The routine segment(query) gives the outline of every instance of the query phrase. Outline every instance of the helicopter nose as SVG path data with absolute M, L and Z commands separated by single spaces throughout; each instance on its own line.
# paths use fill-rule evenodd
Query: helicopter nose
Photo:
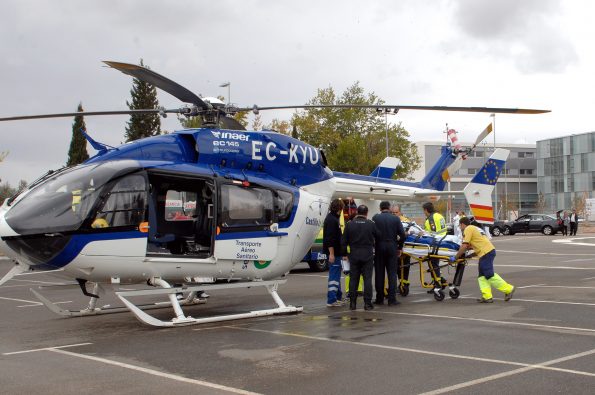
M 5 240 L 6 237 L 10 237 L 19 236 L 19 234 L 14 231 L 5 220 L 6 208 L 4 204 L 0 209 L 0 251 L 10 258 L 18 260 L 18 254 L 10 248 Z

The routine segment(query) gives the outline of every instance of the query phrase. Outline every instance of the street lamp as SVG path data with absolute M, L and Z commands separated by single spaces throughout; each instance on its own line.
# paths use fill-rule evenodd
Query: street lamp
M 493 113 L 489 116 L 494 120 L 492 120 L 493 126 L 494 146 L 494 153 L 496 149 L 496 122 L 495 113 Z M 496 180 L 495 189 L 495 218 L 499 220 L 498 205 L 498 195 L 497 186 L 497 182 Z
M 389 114 L 393 114 L 395 115 L 398 113 L 399 109 L 395 108 L 394 109 L 388 108 L 377 108 L 376 110 L 378 114 L 384 114 L 385 120 L 385 127 L 386 149 L 386 155 L 388 158 L 389 154 L 389 147 L 388 128 L 388 123 L 387 118 Z
M 231 85 L 229 81 L 224 83 L 223 83 L 218 86 L 223 88 L 225 87 L 229 88 L 228 89 L 227 103 L 229 104 L 231 103 L 230 90 L 230 85 Z

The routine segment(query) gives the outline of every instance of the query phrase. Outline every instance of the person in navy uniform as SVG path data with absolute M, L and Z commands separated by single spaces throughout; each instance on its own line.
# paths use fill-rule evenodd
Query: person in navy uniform
M 350 265 L 350 272 L 351 278 L 356 279 L 363 275 L 364 283 L 364 310 L 372 310 L 374 307 L 372 303 L 372 274 L 374 266 L 374 246 L 380 235 L 375 223 L 367 218 L 368 208 L 364 204 L 357 207 L 357 213 L 355 217 L 346 224 L 342 239 L 342 246 L 345 251 L 349 246 L 349 252 L 348 257 Z M 350 305 L 350 309 L 355 311 L 357 302 L 357 293 L 358 281 L 351 281 L 349 285 Z
M 327 255 L 329 264 L 328 288 L 327 293 L 327 307 L 338 307 L 342 306 L 341 275 L 342 270 L 341 259 L 342 254 L 341 239 L 340 217 L 343 213 L 344 204 L 341 199 L 334 199 L 331 203 L 328 213 L 324 221 L 323 228 L 323 253 Z
M 388 201 L 381 201 L 380 206 L 381 212 L 372 218 L 380 234 L 376 240 L 375 261 L 375 285 L 376 295 L 375 304 L 384 304 L 384 295 L 385 273 L 388 277 L 388 305 L 398 305 L 399 303 L 396 298 L 396 286 L 398 262 L 406 237 L 400 218 L 392 214 L 390 210 L 391 206 Z

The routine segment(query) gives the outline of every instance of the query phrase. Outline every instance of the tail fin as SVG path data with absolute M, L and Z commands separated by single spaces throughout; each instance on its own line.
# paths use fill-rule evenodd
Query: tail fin
M 453 152 L 451 147 L 447 146 L 443 146 L 441 150 L 441 155 L 434 165 L 420 183 L 421 188 L 437 190 L 438 191 L 443 191 L 445 187 L 449 177 L 447 170 L 451 164 L 455 161 L 456 156 Z
M 486 224 L 493 224 L 494 220 L 494 213 L 492 205 L 492 192 L 497 181 L 501 173 L 510 151 L 505 149 L 497 148 L 484 165 L 478 172 L 471 181 L 464 189 L 464 194 L 470 207 L 472 214 L 478 222 Z
M 395 172 L 396 168 L 400 165 L 401 161 L 397 158 L 393 157 L 387 157 L 371 172 L 370 177 L 387 178 L 391 179 Z

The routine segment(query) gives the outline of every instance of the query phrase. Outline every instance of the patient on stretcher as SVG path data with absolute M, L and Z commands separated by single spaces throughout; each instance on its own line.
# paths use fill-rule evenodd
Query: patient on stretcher
M 447 257 L 455 256 L 459 249 L 462 239 L 453 235 L 440 235 L 427 232 L 414 222 L 402 222 L 407 236 L 403 249 L 404 253 L 414 257 L 419 258 L 431 255 L 437 255 Z

